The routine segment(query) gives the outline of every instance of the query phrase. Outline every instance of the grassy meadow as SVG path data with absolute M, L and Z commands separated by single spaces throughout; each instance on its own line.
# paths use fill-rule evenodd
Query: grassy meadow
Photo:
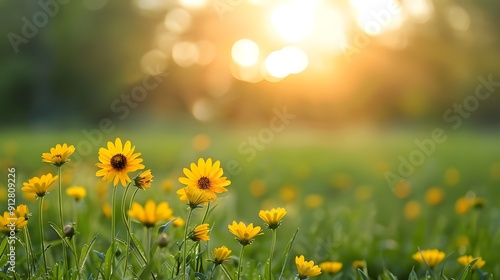
M 94 137 L 95 145 L 80 132 L 2 130 L 0 148 L 2 175 L 0 201 L 7 212 L 7 175 L 9 168 L 15 167 L 16 205 L 26 204 L 29 208 L 28 224 L 16 233 L 15 272 L 10 271 L 8 232 L 1 238 L 0 279 L 45 279 L 41 249 L 41 227 L 45 239 L 47 271 L 46 279 L 183 279 L 264 279 L 269 279 L 268 263 L 273 233 L 259 216 L 259 211 L 282 207 L 287 211 L 275 232 L 277 236 L 271 269 L 272 279 L 299 279 L 295 258 L 301 255 L 316 265 L 325 262 L 339 262 L 343 266 L 339 269 L 325 270 L 313 279 L 453 279 L 491 279 L 500 273 L 500 207 L 500 155 L 498 151 L 499 134 L 465 129 L 448 134 L 445 143 L 436 144 L 435 151 L 424 159 L 411 176 L 391 187 L 386 180 L 387 171 L 397 174 L 401 156 L 406 159 L 417 147 L 413 141 L 429 137 L 430 130 L 381 132 L 357 130 L 341 133 L 292 127 L 276 134 L 259 149 L 249 153 L 248 137 L 257 135 L 261 127 L 225 132 L 223 128 L 207 130 L 172 127 L 168 129 L 124 129 Z M 209 241 L 187 241 L 187 275 L 183 274 L 185 223 L 189 214 L 186 201 L 180 201 L 176 191 L 184 187 L 178 179 L 185 176 L 182 171 L 200 158 L 218 160 L 231 183 L 216 201 L 193 210 L 187 231 L 204 222 L 209 224 Z M 133 184 L 128 191 L 119 183 L 116 187 L 116 238 L 112 238 L 112 223 L 111 212 L 113 186 L 96 176 L 99 149 L 117 137 L 130 141 L 154 177 L 151 187 L 137 191 Z M 75 235 L 71 238 L 59 238 L 58 180 L 44 197 L 43 224 L 40 224 L 40 198 L 27 197 L 21 189 L 30 178 L 50 173 L 57 175 L 58 167 L 41 161 L 41 154 L 49 152 L 50 148 L 63 143 L 77 147 L 69 162 L 61 167 L 62 203 L 65 225 L 74 223 Z M 124 208 L 128 213 L 131 197 L 142 206 L 150 199 L 157 204 L 166 201 L 173 214 L 148 229 L 132 217 L 129 236 L 122 210 L 122 199 L 127 192 Z M 261 227 L 263 235 L 255 236 L 253 243 L 245 247 L 240 274 L 237 275 L 241 246 L 227 227 L 234 221 Z M 435 265 L 422 263 L 411 257 L 420 250 L 437 249 L 446 254 L 446 258 Z M 463 255 L 481 257 L 486 263 L 479 269 L 471 266 L 467 268 L 456 260 Z M 214 265 L 214 249 L 225 245 L 232 253 L 221 265 Z M 65 193 L 70 186 L 82 186 L 87 194 L 78 202 Z M 353 266 L 354 261 L 364 261 L 366 265 L 359 265 L 357 271 Z M 129 174 L 132 179 L 141 172 L 137 171 Z M 163 242 L 158 243 L 161 233 L 165 233 Z M 63 262 L 65 246 L 67 261 Z M 172 217 L 180 218 L 167 224 Z M 247 152 L 242 152 L 241 146 L 247 147 Z

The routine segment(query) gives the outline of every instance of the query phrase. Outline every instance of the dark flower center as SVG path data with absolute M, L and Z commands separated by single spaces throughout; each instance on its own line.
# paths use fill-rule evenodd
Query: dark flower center
M 209 189 L 210 187 L 210 180 L 209 178 L 202 176 L 204 177 L 201 177 L 198 181 L 198 187 L 201 189 Z
M 119 171 L 124 169 L 125 168 L 127 163 L 127 159 L 124 155 L 120 153 L 115 155 L 111 158 L 110 163 L 113 168 L 114 169 Z

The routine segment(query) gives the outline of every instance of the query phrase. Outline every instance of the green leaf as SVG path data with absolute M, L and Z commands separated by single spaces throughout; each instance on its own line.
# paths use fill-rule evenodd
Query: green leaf
M 415 271 L 413 266 L 412 269 L 412 270 L 409 276 L 408 280 L 418 280 L 418 276 Z
M 357 270 L 362 279 L 363 280 L 369 280 L 368 276 L 359 268 Z
M 159 235 L 165 232 L 168 228 L 169 227 L 173 224 L 173 222 L 179 218 L 180 217 L 176 217 L 165 224 L 159 227 L 158 230 L 158 235 Z
M 2 256 L 6 250 L 8 242 L 8 237 L 4 237 L 1 244 L 0 245 L 0 256 Z
M 133 245 L 133 248 L 136 248 L 140 256 L 145 263 L 147 263 L 147 260 L 145 250 L 142 243 L 139 240 L 132 232 L 131 234 L 132 244 L 129 245 Z
M 468 275 L 470 272 L 473 266 L 478 260 L 480 258 L 477 258 L 473 260 L 461 271 L 461 273 L 459 277 L 460 280 L 466 280 Z
M 109 280 L 111 276 L 113 269 L 114 258 L 115 252 L 114 253 L 116 244 L 114 240 L 106 252 L 106 254 L 104 262 L 104 278 L 105 280 Z
M 78 266 L 78 274 L 81 275 L 83 271 L 84 266 L 89 255 L 91 249 L 95 243 L 98 235 L 97 233 L 93 238 L 89 245 L 85 244 L 83 246 L 81 251 L 80 258 Z
M 94 253 L 98 256 L 101 261 L 104 261 L 105 259 L 105 254 L 96 250 L 93 250 Z
M 282 268 L 279 279 L 283 279 L 282 278 L 285 268 L 287 259 L 292 246 L 295 239 L 298 233 L 299 229 L 298 227 L 290 240 L 287 245 L 284 252 L 282 260 Z

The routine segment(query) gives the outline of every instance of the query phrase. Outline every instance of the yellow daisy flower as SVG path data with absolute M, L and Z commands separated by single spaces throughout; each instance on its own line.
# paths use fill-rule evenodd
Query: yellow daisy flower
M 25 204 L 21 204 L 19 205 L 18 205 L 15 211 L 14 210 L 16 216 L 21 218 L 25 218 L 23 219 L 28 220 L 29 216 L 31 216 L 31 212 L 30 214 L 29 209 Z
M 103 215 L 107 218 L 111 218 L 112 214 L 112 209 L 109 203 L 104 203 L 102 207 L 102 211 Z
M 185 225 L 185 220 L 179 217 L 180 218 L 178 218 L 171 224 L 175 227 L 181 227 Z
M 5 211 L 3 215 L 4 216 L 0 216 L 0 231 L 9 236 L 11 231 L 17 232 L 28 224 L 28 222 L 24 217 L 20 217 L 15 214 L 11 215 L 9 211 Z
M 321 269 L 318 265 L 314 265 L 314 261 L 305 261 L 305 259 L 303 255 L 299 256 L 296 256 L 295 261 L 297 267 L 299 280 L 300 279 L 307 279 L 307 278 L 316 276 L 321 274 Z
M 222 247 L 215 248 L 214 251 L 214 261 L 215 265 L 219 265 L 223 263 L 224 261 L 228 260 L 230 255 L 232 251 L 225 246 L 220 246 Z
M 84 187 L 78 186 L 73 186 L 66 189 L 66 194 L 71 197 L 77 201 L 81 200 L 82 199 L 86 196 L 86 190 Z
M 266 211 L 262 210 L 259 212 L 259 216 L 266 224 L 268 228 L 273 230 L 277 228 L 281 225 L 281 221 L 284 216 L 285 216 L 287 212 L 284 208 L 273 208 L 270 210 L 271 211 L 267 210 Z
M 222 177 L 223 173 L 223 169 L 220 166 L 220 161 L 216 161 L 212 165 L 212 160 L 213 159 L 209 158 L 205 161 L 204 159 L 200 158 L 197 165 L 191 162 L 190 169 L 184 168 L 183 172 L 187 177 L 180 177 L 179 182 L 188 186 L 194 186 L 205 192 L 209 198 L 215 201 L 217 199 L 216 195 L 227 191 L 226 187 L 230 185 L 231 181 L 227 180 L 226 177 Z
M 343 264 L 339 262 L 323 262 L 319 264 L 319 268 L 320 267 L 322 272 L 331 273 L 333 274 L 339 272 L 342 268 Z
M 444 193 L 441 189 L 437 187 L 432 187 L 434 188 L 431 188 L 426 191 L 425 198 L 426 202 L 430 205 L 437 205 L 441 203 L 443 201 L 444 197 Z
M 23 185 L 22 191 L 26 193 L 27 194 L 34 194 L 38 197 L 42 197 L 47 193 L 51 186 L 53 182 L 57 181 L 58 175 L 54 176 L 50 173 L 47 174 L 40 177 L 34 177 L 28 180 L 28 182 L 24 182 Z
M 458 258 L 457 261 L 464 266 L 466 266 L 470 263 L 476 258 L 469 255 L 465 255 Z M 480 257 L 479 257 L 475 264 L 471 267 L 473 268 L 478 267 L 478 268 L 482 268 L 485 264 L 486 262 Z
M 228 228 L 231 233 L 236 236 L 236 238 L 241 245 L 245 246 L 251 244 L 254 240 L 255 236 L 262 235 L 263 233 L 260 226 L 256 226 L 255 228 L 251 222 L 247 227 L 242 221 L 237 224 L 234 220 L 232 224 L 233 225 L 228 225 Z
M 134 180 L 135 186 L 141 189 L 146 189 L 150 187 L 151 187 L 151 183 L 153 178 L 153 176 L 150 169 L 148 169 L 137 176 Z
M 354 261 L 353 261 L 352 265 L 354 269 L 360 268 L 364 268 L 366 266 L 366 262 L 363 260 L 356 260 Z
M 191 233 L 189 236 L 190 239 L 194 241 L 198 241 L 203 240 L 201 241 L 206 241 L 210 240 L 210 237 L 208 236 L 209 228 L 209 224 L 205 223 L 197 226 L 195 228 Z
M 207 193 L 197 187 L 190 185 L 190 186 L 180 189 L 176 192 L 179 196 L 180 201 L 187 201 L 189 206 L 193 209 L 197 207 L 199 206 L 197 205 L 208 203 L 211 199 Z
M 99 159 L 100 163 L 95 164 L 101 169 L 96 172 L 96 176 L 102 176 L 104 181 L 109 182 L 113 180 L 113 186 L 117 185 L 119 181 L 125 187 L 127 183 L 132 181 L 128 175 L 129 172 L 133 172 L 144 168 L 145 166 L 140 162 L 144 161 L 139 157 L 142 153 L 134 153 L 135 146 L 132 146 L 130 141 L 126 141 L 124 146 L 120 138 L 116 138 L 115 143 L 111 142 L 107 142 L 107 148 L 99 148 Z
M 44 162 L 52 164 L 58 167 L 62 166 L 62 165 L 68 161 L 69 161 L 68 157 L 75 152 L 75 147 L 72 145 L 68 146 L 65 142 L 63 145 L 57 144 L 55 148 L 51 148 L 49 153 L 42 153 L 42 162 Z
M 173 211 L 166 202 L 162 202 L 157 205 L 153 200 L 148 200 L 143 208 L 138 202 L 133 202 L 131 209 L 128 213 L 130 217 L 134 218 L 145 226 L 148 227 L 153 227 L 160 221 L 165 220 L 172 216 Z
M 445 253 L 440 251 L 436 249 L 433 249 L 429 250 L 422 250 L 412 255 L 412 258 L 417 261 L 423 264 L 427 263 L 431 268 L 437 265 L 442 262 L 445 257 Z M 425 263 L 424 261 L 425 258 Z

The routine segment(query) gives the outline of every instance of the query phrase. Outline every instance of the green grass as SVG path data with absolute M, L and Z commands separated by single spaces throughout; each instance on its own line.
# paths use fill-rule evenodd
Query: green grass
M 63 183 L 63 189 L 74 184 L 87 188 L 88 196 L 75 207 L 69 197 L 65 196 L 64 209 L 66 221 L 71 221 L 76 208 L 77 222 L 76 248 L 78 253 L 98 235 L 86 261 L 83 272 L 84 278 L 97 278 L 103 257 L 108 263 L 113 256 L 109 253 L 111 221 L 101 213 L 102 202 L 111 202 L 111 189 L 106 197 L 98 197 L 95 185 L 101 181 L 95 176 L 98 148 L 117 137 L 130 139 L 155 177 L 152 188 L 138 193 L 135 200 L 142 204 L 148 199 L 168 202 L 176 215 L 186 219 L 186 206 L 179 202 L 175 191 L 183 186 L 176 179 L 182 175 L 182 169 L 200 157 L 220 160 L 232 184 L 217 202 L 207 221 L 212 228 L 210 243 L 202 258 L 211 258 L 214 247 L 225 245 L 233 250 L 232 256 L 238 256 L 240 246 L 226 227 L 234 220 L 264 226 L 258 215 L 259 210 L 282 206 L 288 211 L 279 230 L 273 264 L 276 280 L 280 272 L 283 253 L 295 230 L 299 229 L 285 266 L 285 280 L 296 276 L 295 255 L 305 255 L 306 259 L 319 263 L 325 261 L 341 261 L 344 265 L 341 277 L 346 279 L 360 277 L 350 266 L 353 260 L 366 260 L 369 278 L 391 279 L 388 271 L 399 278 L 407 278 L 414 269 L 419 278 L 425 277 L 426 267 L 413 260 L 411 256 L 420 249 L 438 248 L 449 256 L 446 263 L 435 268 L 436 276 L 442 268 L 446 277 L 458 278 L 464 267 L 455 261 L 462 253 L 481 257 L 487 262 L 482 271 L 500 275 L 500 256 L 496 252 L 499 245 L 500 211 L 499 171 L 495 169 L 499 162 L 498 145 L 500 135 L 466 131 L 449 134 L 446 143 L 437 144 L 436 149 L 408 180 L 411 186 L 411 193 L 403 198 L 396 196 L 384 177 L 384 167 L 397 174 L 400 154 L 406 158 L 415 148 L 414 139 L 428 137 L 428 129 L 420 133 L 408 132 L 371 133 L 360 131 L 338 133 L 291 128 L 277 134 L 252 160 L 248 161 L 248 154 L 238 153 L 238 146 L 250 136 L 259 134 L 259 127 L 228 133 L 221 129 L 186 129 L 169 127 L 169 129 L 119 130 L 103 137 L 103 141 L 86 152 L 79 149 L 79 145 L 85 138 L 81 132 L 29 132 L 20 130 L 3 132 L 0 141 L 0 165 L 5 179 L 8 167 L 15 166 L 17 178 L 17 204 L 26 203 L 33 214 L 28 225 L 34 249 L 39 250 L 38 201 L 26 202 L 21 192 L 22 183 L 33 177 L 49 172 L 56 173 L 57 169 L 41 162 L 40 155 L 56 144 L 65 142 L 77 146 L 76 160 L 63 167 L 63 178 L 71 179 Z M 169 269 L 183 237 L 183 228 L 169 227 L 166 231 L 170 239 L 170 245 L 156 253 L 147 266 L 133 257 L 131 262 L 136 273 L 153 271 L 169 279 Z M 245 249 L 244 275 L 249 279 L 257 279 L 258 275 L 265 276 L 264 269 L 271 244 L 271 232 L 264 228 L 264 235 L 256 237 L 256 241 Z M 469 191 L 487 200 L 486 206 L 480 209 L 472 209 L 462 216 L 455 213 L 455 201 Z M 45 223 L 46 244 L 52 244 L 47 253 L 50 268 L 61 258 L 61 241 L 53 230 Z M 58 223 L 57 192 L 55 188 L 46 198 L 45 222 Z M 439 187 L 446 194 L 440 205 L 427 205 L 424 192 L 431 187 Z M 211 144 L 207 150 L 198 151 L 193 148 L 192 139 L 198 132 L 210 136 Z M 410 201 L 417 201 L 422 209 L 417 219 L 409 220 L 404 214 L 404 207 Z M 452 167 L 459 171 L 460 179 L 456 185 L 449 187 L 444 179 L 445 170 Z M 24 248 L 18 244 L 16 269 L 22 276 L 26 271 Z M 265 188 L 261 196 L 253 196 L 250 187 L 257 179 Z M 324 202 L 318 207 L 312 208 L 307 205 L 310 195 L 320 195 Z M 296 197 L 285 201 L 281 194 L 285 185 L 296 191 Z M 133 232 L 142 243 L 145 235 L 140 224 L 133 223 Z M 125 241 L 126 229 L 119 217 L 117 223 L 118 236 Z M 226 165 L 230 162 L 238 162 L 241 172 L 230 172 Z M 460 247 L 456 241 L 465 235 L 470 243 Z M 165 191 L 162 186 L 166 180 L 172 181 L 172 191 Z M 235 259 L 225 265 L 231 273 L 236 269 Z M 193 220 L 200 221 L 204 210 L 196 210 Z M 117 190 L 118 202 L 125 191 L 120 186 Z M 316 279 L 330 279 L 334 277 L 323 274 Z M 0 269 L 6 264 L 5 256 L 0 259 Z M 153 229 L 153 244 L 157 239 L 157 230 Z M 473 272 L 472 278 L 480 277 L 480 272 Z M 125 247 L 119 244 L 118 249 L 125 253 Z M 219 279 L 224 279 L 222 271 L 218 270 Z M 5 190 L 6 179 L 0 185 Z M 205 272 L 210 263 L 204 262 Z M 116 277 L 120 278 L 121 273 L 118 269 Z

